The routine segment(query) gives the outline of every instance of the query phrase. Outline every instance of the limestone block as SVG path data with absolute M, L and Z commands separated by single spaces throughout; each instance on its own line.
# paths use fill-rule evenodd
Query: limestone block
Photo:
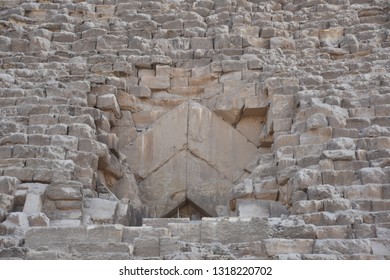
M 158 90 L 169 89 L 170 87 L 170 77 L 168 76 L 142 76 L 140 80 L 140 84 L 141 86 L 145 86 L 155 90 L 160 89 Z
M 254 144 L 257 146 L 261 145 L 260 144 L 260 135 L 262 128 L 264 124 L 264 118 L 260 117 L 243 117 L 239 122 L 237 125 L 236 129 L 240 132 L 245 136 Z
M 51 43 L 49 40 L 42 37 L 33 37 L 30 42 L 29 47 L 30 47 L 30 51 L 34 52 L 41 51 L 46 51 L 44 52 L 50 51 Z
M 74 136 L 78 138 L 85 138 L 92 139 L 96 139 L 96 133 L 95 129 L 92 129 L 89 125 L 85 124 L 77 123 L 73 123 L 68 126 L 68 133 L 70 136 Z
M 124 227 L 123 230 L 122 238 L 122 242 L 130 243 L 134 243 L 134 239 L 136 238 L 153 237 L 155 238 L 168 237 L 170 234 L 167 228 L 163 228 L 147 226 L 143 225 L 145 226 L 139 227 Z
M 97 105 L 96 103 L 97 108 L 102 109 L 100 110 L 110 111 L 114 113 L 115 117 L 120 118 L 121 114 L 119 105 L 118 104 L 117 100 L 114 94 L 104 94 L 106 95 L 102 95 L 98 96 L 97 101 Z
M 355 160 L 356 158 L 355 151 L 351 150 L 327 150 L 323 152 L 323 156 L 328 159 L 335 160 Z
M 0 207 L 1 209 L 5 209 L 7 212 L 11 212 L 13 210 L 14 204 L 14 197 L 11 195 L 6 194 L 2 193 L 0 195 Z
M 29 223 L 27 215 L 23 213 L 19 212 L 13 212 L 9 214 L 3 224 L 9 227 L 18 227 L 25 231 L 29 228 Z
M 298 146 L 299 144 L 299 135 L 297 134 L 283 134 L 276 136 L 272 147 L 274 151 L 282 147 L 291 146 Z
M 241 81 L 242 79 L 242 71 L 236 71 L 232 72 L 226 73 L 221 76 L 219 81 L 223 83 L 227 82 L 236 81 Z
M 215 216 L 217 215 L 215 206 L 220 205 L 225 205 L 228 198 L 228 193 L 233 185 L 231 181 L 227 180 L 219 171 L 213 168 L 206 162 L 196 157 L 191 156 L 191 153 L 187 153 L 186 172 L 186 180 L 187 188 L 186 195 L 189 200 L 199 207 L 210 216 Z
M 95 38 L 101 36 L 103 36 L 107 34 L 107 30 L 106 29 L 98 28 L 92 28 L 85 30 L 81 32 L 82 38 L 94 37 Z
M 335 171 L 329 170 L 327 171 L 322 171 L 322 176 L 323 184 L 328 184 L 336 186 L 351 185 L 352 185 L 357 178 L 355 178 L 355 171 L 345 170 Z
M 274 94 L 270 99 L 270 113 L 272 114 L 273 118 L 289 118 L 293 116 L 294 110 L 294 96 L 290 95 Z
M 115 211 L 118 203 L 117 201 L 111 201 L 103 199 L 97 198 L 93 198 L 89 199 L 84 200 L 84 215 L 89 215 L 93 223 L 98 224 L 109 224 L 114 222 L 115 215 Z
M 77 34 L 76 34 L 72 32 L 62 31 L 60 32 L 53 32 L 52 35 L 52 41 L 55 42 L 60 42 L 64 43 L 73 42 L 77 40 L 78 38 Z
M 143 237 L 141 238 L 135 238 L 134 241 L 134 256 L 139 257 L 145 257 L 143 258 L 150 257 L 159 257 L 160 255 L 160 248 L 159 239 L 154 237 Z
M 190 107 L 189 118 L 188 145 L 193 154 L 203 159 L 234 183 L 241 175 L 243 169 L 256 152 L 256 146 L 251 143 L 241 134 L 232 128 L 226 123 L 204 107 L 194 103 Z M 208 143 L 206 146 L 204 143 Z M 203 124 L 208 124 L 207 126 Z
M 46 247 L 50 250 L 63 251 L 67 250 L 68 244 L 73 243 L 78 243 L 86 241 L 86 227 L 54 227 L 31 227 L 27 230 L 26 234 L 25 243 L 25 247 L 35 250 Z
M 240 199 L 238 200 L 237 201 L 237 216 L 240 217 L 251 217 L 266 218 L 270 217 L 269 201 L 253 200 L 244 200 Z
M 338 138 L 331 139 L 327 144 L 327 149 L 330 150 L 337 150 L 342 149 L 351 150 L 355 150 L 356 146 L 355 141 L 354 143 L 353 139 L 345 137 L 336 137 Z
M 324 207 L 324 211 L 331 212 L 343 211 L 347 210 L 352 209 L 351 203 L 349 200 L 341 198 L 337 198 L 339 199 L 326 199 L 323 201 Z
M 123 228 L 125 228 L 121 225 L 114 225 L 110 224 L 112 225 L 90 225 L 86 227 L 86 240 L 93 243 L 108 242 L 120 242 L 122 241 L 123 233 Z
M 96 38 L 82 38 L 84 39 L 77 40 L 72 43 L 72 51 L 76 53 L 80 53 L 84 52 L 93 51 L 96 49 L 97 42 Z
M 361 129 L 359 132 L 359 136 L 364 137 L 371 137 L 386 136 L 390 136 L 390 131 L 386 128 L 375 124 L 366 128 Z
M 310 130 L 328 126 L 328 122 L 324 114 L 319 113 L 317 114 L 311 115 L 307 120 L 307 129 L 311 129 Z
M 48 127 L 46 133 L 49 135 L 65 135 L 67 132 L 67 125 L 65 124 L 58 124 Z
M 264 253 L 269 256 L 275 256 L 281 254 L 295 253 L 302 254 L 309 254 L 313 253 L 313 247 L 314 241 L 306 239 L 296 239 L 292 240 L 286 239 L 274 238 L 272 239 L 268 239 L 263 241 Z
M 8 168 L 4 170 L 3 174 L 4 176 L 15 177 L 21 181 L 24 182 L 29 182 L 33 181 L 33 179 L 34 169 L 28 168 L 24 168 L 26 167 L 20 168 L 15 167 L 11 168 Z
M 315 212 L 319 212 L 323 211 L 324 208 L 323 203 L 322 201 L 318 201 L 314 200 L 308 201 L 302 200 L 294 203 L 292 208 L 291 211 L 292 213 L 297 214 L 303 214 Z
M 253 186 L 254 188 L 254 195 L 256 199 L 270 200 L 274 200 L 276 201 L 278 193 L 278 186 L 277 182 L 275 178 L 271 179 L 264 179 L 259 182 L 254 182 Z
M 200 242 L 201 240 L 201 223 L 177 223 L 173 222 L 168 224 L 168 228 L 172 235 L 173 236 L 179 236 L 181 241 L 194 242 Z
M 108 49 L 113 49 L 118 50 L 127 48 L 128 44 L 128 38 L 125 36 L 106 35 L 97 37 L 97 43 L 96 48 L 97 50 Z
M 191 86 L 203 86 L 207 85 L 216 84 L 218 83 L 218 75 L 214 73 L 210 73 L 205 75 L 193 77 L 188 79 L 188 84 Z
M 85 152 L 79 151 L 73 151 L 71 150 L 67 152 L 67 160 L 71 160 L 72 161 L 78 166 L 84 168 L 91 167 L 96 170 L 98 166 L 98 157 L 96 154 L 92 153 Z
M 279 48 L 283 50 L 295 50 L 295 40 L 291 38 L 277 37 L 272 37 L 270 40 L 270 49 L 275 49 Z
M 273 131 L 276 132 L 287 132 L 291 131 L 292 123 L 292 118 L 283 118 L 281 119 L 274 119 L 273 122 Z
M 222 63 L 222 69 L 224 73 L 226 73 L 236 71 L 240 71 L 247 70 L 247 65 L 246 61 L 227 60 L 223 60 Z
M 36 183 L 27 183 L 22 185 L 25 186 L 29 189 L 27 193 L 26 200 L 23 209 L 23 213 L 30 215 L 36 214 L 42 211 L 43 203 L 43 198 L 45 191 L 48 186 L 48 185 Z
M 343 255 L 360 254 L 371 254 L 372 249 L 369 240 L 359 240 L 337 239 L 328 239 L 322 240 L 318 239 L 320 240 L 315 240 L 313 251 L 315 253 Z
M 309 186 L 307 190 L 308 198 L 310 200 L 315 200 L 332 199 L 341 198 L 341 194 L 340 191 L 333 186 L 329 185 L 320 185 L 316 186 Z
M 6 147 L 2 146 L 4 147 L 0 147 L 0 158 L 4 159 L 11 158 L 12 156 L 13 147 L 9 146 L 10 147 Z
M 31 215 L 28 218 L 30 228 L 31 227 L 45 227 L 49 226 L 50 222 L 50 219 L 43 213 L 38 213 Z
M 130 93 L 137 97 L 144 98 L 149 98 L 152 96 L 150 88 L 149 88 L 145 86 L 130 85 L 127 87 Z
M 372 240 L 371 243 L 372 250 L 374 255 L 379 256 L 387 256 L 390 254 L 390 250 L 388 249 L 389 243 L 388 239 L 386 238 L 387 239 Z
M 343 37 L 344 33 L 344 28 L 340 27 L 335 27 L 337 28 L 324 29 L 319 31 L 319 37 L 321 44 L 322 48 L 323 47 L 331 46 L 338 47 L 339 40 Z
M 341 226 L 323 227 L 319 226 L 321 227 L 316 227 L 316 233 L 317 239 L 347 239 L 351 238 L 352 234 L 352 230 L 350 226 Z
M 20 183 L 20 181 L 16 178 L 14 177 L 0 176 L 0 194 L 12 194 L 16 189 Z
M 346 121 L 346 128 L 351 129 L 362 129 L 366 128 L 370 126 L 370 120 L 366 118 L 363 118 L 355 117 L 353 118 L 348 118 Z
M 160 118 L 146 131 L 138 136 L 134 142 L 125 153 L 128 159 L 133 159 L 129 162 L 130 168 L 135 175 L 140 177 L 145 178 L 153 171 L 160 167 L 164 163 L 171 158 L 187 144 L 187 134 L 188 104 L 184 103 Z M 165 139 L 162 142 L 161 139 Z
M 5 52 L 10 51 L 11 49 L 11 38 L 3 36 L 0 36 L 0 51 Z
M 388 180 L 387 179 L 386 175 L 380 167 L 366 167 L 368 168 L 363 168 L 359 170 L 360 179 L 362 184 L 377 183 L 382 184 L 380 183 L 384 183 Z
M 301 134 L 299 140 L 300 138 L 300 143 L 301 145 L 320 144 L 326 143 L 328 141 L 332 138 L 332 127 L 323 127 L 315 130 L 312 130 L 306 133 Z
M 217 98 L 215 107 L 213 111 L 219 116 L 221 117 L 227 122 L 231 123 L 232 125 L 236 125 L 237 123 L 240 119 L 242 114 L 242 110 L 245 104 L 244 103 L 243 99 L 239 98 L 219 96 Z
M 26 52 L 28 50 L 29 46 L 29 41 L 25 39 L 13 38 L 12 37 L 11 46 L 11 51 L 14 52 Z
M 74 181 L 69 181 L 65 182 L 54 182 L 47 188 L 45 193 L 47 198 L 51 200 L 82 200 L 82 184 L 78 182 Z
M 150 213 L 152 217 L 165 217 L 171 210 L 175 210 L 181 204 L 186 200 L 186 178 L 187 174 L 186 165 L 186 160 L 187 156 L 185 152 L 180 152 L 171 159 L 156 171 L 150 175 L 139 184 L 140 199 L 148 203 Z
M 249 89 L 246 94 L 245 92 L 245 105 L 243 113 L 243 116 L 246 117 L 250 116 L 257 117 L 264 117 L 267 115 L 268 105 L 268 99 L 264 98 L 261 96 L 251 96 L 253 95 L 252 88 L 247 88 Z
M 224 218 L 202 218 L 201 237 L 201 242 L 206 243 L 219 242 L 223 244 L 247 242 L 257 241 L 263 239 L 270 238 L 270 227 L 266 218 L 232 218 L 232 217 L 228 219 Z
M 213 49 L 213 43 L 212 38 L 196 37 L 192 37 L 191 39 L 190 46 L 191 44 L 191 49 L 204 49 L 208 50 Z
M 165 111 L 151 110 L 153 111 L 144 111 L 133 113 L 132 115 L 135 125 L 137 129 L 145 129 L 150 126 L 158 119 L 166 113 Z

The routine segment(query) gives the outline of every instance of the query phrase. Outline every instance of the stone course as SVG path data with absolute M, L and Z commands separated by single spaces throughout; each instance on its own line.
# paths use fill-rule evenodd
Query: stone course
M 389 74 L 390 60 L 389 1 L 331 0 L 306 1 L 296 0 L 168 0 L 160 1 L 96 0 L 78 1 L 2 0 L 0 6 L 0 259 L 361 259 L 390 259 L 390 217 L 390 91 Z

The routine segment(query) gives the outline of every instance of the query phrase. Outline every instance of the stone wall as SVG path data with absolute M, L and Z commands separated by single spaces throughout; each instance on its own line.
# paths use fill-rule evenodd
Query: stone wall
M 290 0 L 175 0 L 153 1 L 103 0 L 56 0 L 52 1 L 2 0 L 0 7 L 0 258 L 54 259 L 75 258 L 181 258 L 185 259 L 242 258 L 354 259 L 390 258 L 390 169 L 389 165 L 390 135 L 390 63 L 389 2 L 382 0 L 318 0 L 312 1 Z M 185 218 L 206 217 L 197 221 Z

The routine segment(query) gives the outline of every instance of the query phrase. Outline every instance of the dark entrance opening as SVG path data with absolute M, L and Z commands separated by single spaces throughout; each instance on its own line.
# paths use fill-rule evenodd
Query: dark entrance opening
M 211 215 L 209 214 L 194 203 L 191 200 L 187 199 L 177 207 L 165 215 L 163 218 L 188 218 L 191 220 L 200 220 L 204 217 L 211 217 Z

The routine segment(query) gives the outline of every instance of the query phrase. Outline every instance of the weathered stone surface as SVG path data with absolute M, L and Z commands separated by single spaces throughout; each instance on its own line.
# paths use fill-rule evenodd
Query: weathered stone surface
M 111 201 L 103 199 L 97 198 L 92 198 L 90 199 L 86 199 L 83 206 L 84 214 L 85 215 L 89 216 L 91 220 L 94 224 L 110 224 L 114 223 L 114 221 L 116 210 L 118 203 L 117 201 Z
M 316 240 L 314 244 L 313 251 L 315 253 L 329 254 L 329 253 L 338 255 L 341 254 L 370 254 L 372 250 L 371 247 L 370 242 L 366 240 L 354 240 L 332 239 L 326 240 Z
M 116 98 L 114 94 L 107 94 L 99 96 L 98 96 L 96 105 L 97 107 L 98 108 L 105 111 L 111 111 L 118 119 L 120 116 L 120 109 Z
M 187 130 L 188 108 L 188 104 L 185 103 L 174 110 L 166 114 L 156 121 L 149 130 L 139 135 L 126 153 L 127 159 L 134 159 L 129 162 L 132 172 L 138 177 L 145 178 L 153 171 L 154 171 L 185 147 L 187 140 Z M 160 139 L 164 139 L 164 141 L 160 141 Z
M 222 244 L 244 242 L 249 242 L 268 238 L 270 234 L 270 228 L 268 223 L 266 219 L 258 218 L 231 218 L 227 219 L 209 218 L 203 218 L 202 222 L 201 235 L 201 243 L 221 242 Z
M 28 215 L 32 215 L 40 213 L 42 211 L 44 194 L 46 189 L 47 189 L 48 185 L 42 184 L 22 184 L 27 187 L 28 187 L 28 190 L 25 203 L 24 202 L 23 213 L 24 213 Z
M 43 213 L 35 213 L 37 214 L 30 215 L 28 218 L 30 227 L 40 227 L 49 226 L 50 222 L 49 218 Z
M 82 186 L 80 183 L 72 181 L 73 182 L 57 182 L 53 183 L 47 188 L 45 193 L 47 198 L 53 200 L 81 200 L 82 198 L 82 191 L 81 193 Z
M 12 194 L 20 183 L 20 182 L 17 178 L 4 176 L 1 176 L 0 179 L 0 193 L 7 194 Z
M 313 253 L 313 247 L 314 241 L 312 240 L 298 239 L 294 240 L 284 239 L 266 239 L 263 243 L 265 253 L 270 256 L 275 256 L 275 255 L 292 253 L 305 254 L 309 254 Z
M 14 197 L 12 195 L 4 194 L 0 194 L 0 208 L 4 209 L 8 212 L 11 212 L 13 210 L 14 204 Z
M 257 148 L 238 132 L 232 129 L 224 122 L 200 105 L 194 104 L 190 105 L 188 140 L 189 148 L 193 154 L 203 159 L 212 166 L 219 171 L 230 180 L 234 182 L 242 175 L 242 171 L 245 165 L 256 152 Z M 203 124 L 208 124 L 207 126 Z

